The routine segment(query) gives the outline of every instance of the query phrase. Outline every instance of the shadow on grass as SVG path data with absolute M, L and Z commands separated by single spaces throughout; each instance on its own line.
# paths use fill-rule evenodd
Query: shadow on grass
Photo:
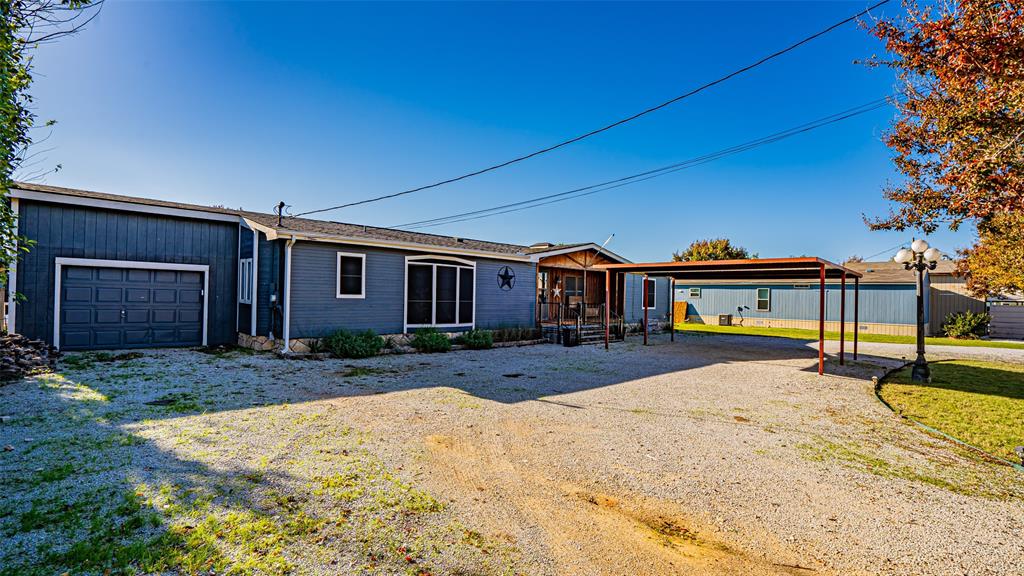
M 1008 365 L 982 361 L 960 360 L 930 362 L 931 382 L 925 383 L 911 382 L 909 367 L 891 376 L 888 382 L 970 393 L 988 395 L 1020 400 L 1024 400 L 1024 365 L 1015 370 Z

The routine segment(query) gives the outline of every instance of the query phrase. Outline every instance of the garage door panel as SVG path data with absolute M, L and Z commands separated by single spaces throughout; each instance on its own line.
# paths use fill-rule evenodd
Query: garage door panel
M 150 302 L 150 289 L 134 288 L 130 288 L 126 290 L 125 297 L 127 302 Z
M 95 278 L 100 281 L 122 281 L 124 272 L 123 269 L 111 268 L 96 268 Z
M 150 309 L 126 309 L 125 312 L 124 322 L 129 324 L 150 323 Z
M 77 350 L 104 348 L 201 345 L 203 338 L 203 273 L 176 271 L 93 267 L 66 265 L 62 267 L 62 279 L 60 339 L 62 349 Z
M 83 302 L 87 303 L 92 301 L 93 290 L 89 287 L 80 287 L 67 287 L 64 291 L 64 300 L 68 302 Z
M 89 324 L 92 319 L 92 309 L 63 309 L 63 322 L 66 324 Z
M 105 303 L 122 303 L 123 293 L 120 288 L 96 288 L 95 301 Z

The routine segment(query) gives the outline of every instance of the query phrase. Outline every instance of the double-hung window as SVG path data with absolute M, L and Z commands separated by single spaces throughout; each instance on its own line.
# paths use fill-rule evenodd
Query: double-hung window
M 689 298 L 697 299 L 701 298 L 701 287 L 689 287 Z
M 244 304 L 252 304 L 253 267 L 253 258 L 246 258 L 239 261 L 239 281 L 238 302 Z
M 771 297 L 770 299 L 771 292 L 770 288 L 757 288 L 756 311 L 770 311 Z
M 336 298 L 365 298 L 365 254 L 337 252 L 337 281 L 336 286 L 337 290 Z
M 475 263 L 458 259 L 444 259 L 436 257 L 409 257 L 406 266 L 406 325 L 411 328 L 435 326 L 440 327 L 467 327 L 474 325 Z
M 645 304 L 644 308 L 649 309 L 656 309 L 656 280 L 652 278 L 646 278 L 646 298 L 643 304 Z

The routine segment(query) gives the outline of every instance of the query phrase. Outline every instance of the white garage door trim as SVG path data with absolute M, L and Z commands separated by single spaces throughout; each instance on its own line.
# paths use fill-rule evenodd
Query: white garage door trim
M 203 307 L 202 330 L 202 345 L 207 346 L 209 265 L 180 264 L 137 261 L 109 260 L 77 258 L 56 257 L 55 262 L 53 346 L 60 349 L 60 318 L 61 284 L 62 266 L 75 266 L 161 270 L 194 271 L 203 273 Z

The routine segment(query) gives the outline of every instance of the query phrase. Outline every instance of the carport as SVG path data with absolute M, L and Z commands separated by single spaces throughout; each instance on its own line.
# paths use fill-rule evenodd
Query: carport
M 593 268 L 606 271 L 606 300 L 604 308 L 605 348 L 609 346 L 610 335 L 609 331 L 611 304 L 609 297 L 610 289 L 622 274 L 637 274 L 643 276 L 644 322 L 644 344 L 648 344 L 647 285 L 648 279 L 661 277 L 670 279 L 671 303 L 670 307 L 671 337 L 674 342 L 675 330 L 675 281 L 728 281 L 789 280 L 809 282 L 817 279 L 819 284 L 818 347 L 818 374 L 824 374 L 824 355 L 826 296 L 826 281 L 839 279 L 841 288 L 840 307 L 840 364 L 845 364 L 846 283 L 848 278 L 852 278 L 854 283 L 853 320 L 853 358 L 857 359 L 859 308 L 859 282 L 861 274 L 842 266 L 817 257 L 798 257 L 737 260 L 637 263 L 598 265 Z

